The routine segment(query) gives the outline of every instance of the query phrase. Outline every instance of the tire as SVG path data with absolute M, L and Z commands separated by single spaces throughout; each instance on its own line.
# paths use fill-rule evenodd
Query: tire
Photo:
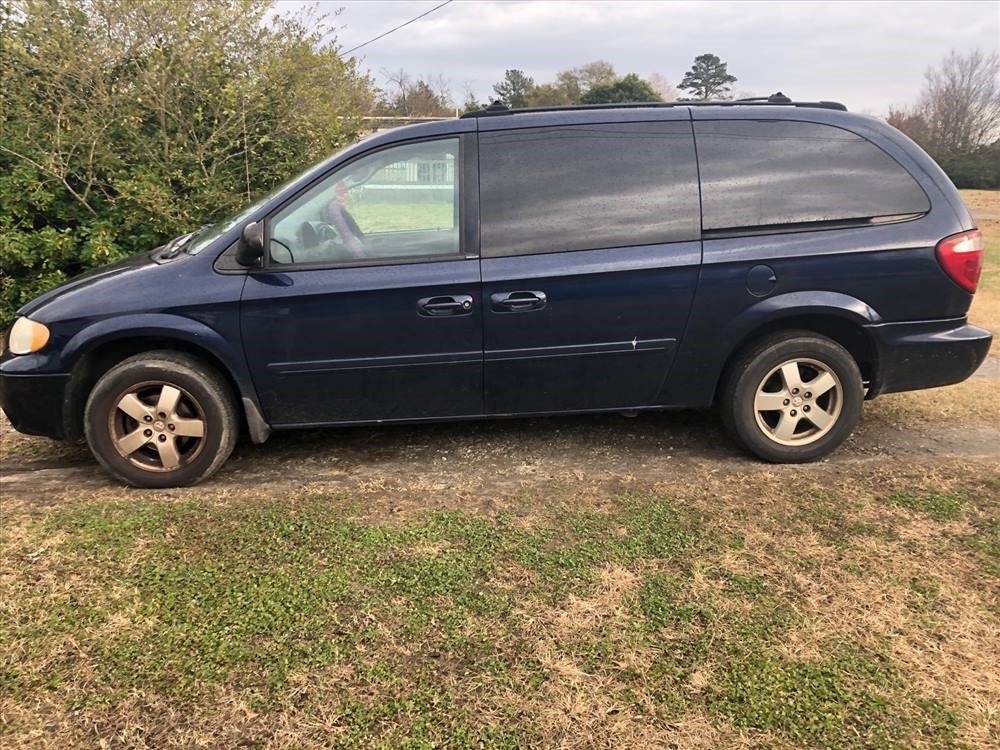
M 238 415 L 231 389 L 223 377 L 214 369 L 192 356 L 172 351 L 155 351 L 134 356 L 116 365 L 100 378 L 88 397 L 84 414 L 85 437 L 96 459 L 109 473 L 128 485 L 146 488 L 160 488 L 193 485 L 207 478 L 220 468 L 234 448 L 238 430 Z
M 857 364 L 847 350 L 828 338 L 805 331 L 786 331 L 761 340 L 739 355 L 729 368 L 723 383 L 720 402 L 723 420 L 728 431 L 747 449 L 761 459 L 775 463 L 799 463 L 813 461 L 827 456 L 842 444 L 851 433 L 859 420 L 864 396 L 861 375 Z

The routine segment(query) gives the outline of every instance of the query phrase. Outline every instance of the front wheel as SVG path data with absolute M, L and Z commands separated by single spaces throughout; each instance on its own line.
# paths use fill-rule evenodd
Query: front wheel
M 858 422 L 864 396 L 860 371 L 852 356 L 836 342 L 821 336 L 804 332 L 786 332 L 765 339 L 738 358 L 728 372 L 723 388 L 721 402 L 723 418 L 728 430 L 754 454 L 765 460 L 777 463 L 807 462 L 827 456 L 844 442 Z
M 96 384 L 87 401 L 84 418 L 86 438 L 93 453 L 102 466 L 118 479 L 130 485 L 149 488 L 161 488 L 194 484 L 210 476 L 225 462 L 235 446 L 238 422 L 231 389 L 219 373 L 193 357 L 178 352 L 160 351 L 134 356 L 113 367 Z

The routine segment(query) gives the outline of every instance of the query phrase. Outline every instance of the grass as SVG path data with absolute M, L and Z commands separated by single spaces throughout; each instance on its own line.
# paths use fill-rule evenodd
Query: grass
M 984 234 L 984 266 L 977 291 L 969 315 L 972 322 L 995 332 L 1000 331 L 1000 220 L 987 220 L 978 222 Z M 998 343 L 995 338 L 992 351 L 996 355 Z M 1000 196 L 996 201 L 1000 205 Z
M 953 493 L 943 493 L 931 491 L 917 494 L 906 492 L 895 493 L 888 498 L 891 502 L 906 508 L 922 511 L 935 520 L 941 522 L 957 520 L 961 517 L 961 511 L 963 503 L 961 496 Z
M 364 233 L 372 233 L 414 230 L 447 229 L 454 227 L 455 223 L 454 207 L 450 201 L 431 201 L 424 203 L 406 203 L 380 202 L 368 199 L 349 201 L 349 210 Z
M 894 475 L 832 489 L 792 480 L 777 494 L 766 480 L 742 486 L 735 506 L 709 486 L 673 496 L 649 489 L 605 495 L 599 504 L 580 504 L 571 490 L 521 498 L 528 515 L 447 510 L 392 520 L 366 514 L 364 495 L 315 493 L 221 498 L 190 493 L 178 500 L 94 496 L 41 509 L 24 506 L 7 516 L 3 527 L 0 740 L 9 747 L 73 746 L 101 736 L 113 746 L 152 747 L 188 743 L 282 747 L 371 746 L 401 747 L 650 746 L 701 738 L 725 746 L 876 748 L 987 746 L 998 679 L 965 683 L 970 670 L 992 671 L 998 621 L 988 593 L 998 563 L 992 486 L 948 477 L 936 484 Z M 946 674 L 930 679 L 925 665 L 934 660 Z M 930 643 L 953 640 L 950 653 L 939 654 Z
M 984 236 L 984 265 L 979 285 L 970 312 L 971 321 L 995 332 L 1000 331 L 1000 191 L 961 191 L 964 199 L 972 212 Z M 1000 344 L 995 337 L 992 351 L 995 355 Z

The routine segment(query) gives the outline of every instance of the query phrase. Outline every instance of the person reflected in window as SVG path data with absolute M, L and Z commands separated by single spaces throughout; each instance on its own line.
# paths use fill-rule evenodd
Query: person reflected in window
M 342 180 L 335 184 L 335 197 L 327 206 L 326 212 L 328 221 L 336 230 L 343 244 L 353 258 L 367 258 L 364 242 L 364 234 L 355 220 L 346 208 L 348 189 Z

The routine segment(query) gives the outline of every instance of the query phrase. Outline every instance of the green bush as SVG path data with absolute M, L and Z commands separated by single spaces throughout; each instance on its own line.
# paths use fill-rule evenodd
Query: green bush
M 270 0 L 148 0 L 126 3 L 113 0 L 16 0 L 12 6 L 0 6 L 0 67 L 4 72 L 0 116 L 0 325 L 10 321 L 16 308 L 47 288 L 80 272 L 153 247 L 172 236 L 231 213 L 288 176 L 356 139 L 374 95 L 373 82 L 358 70 L 355 59 L 342 60 L 320 17 L 274 15 Z
M 941 166 L 958 188 L 969 189 L 1000 189 L 1000 141 L 988 146 L 984 146 L 969 154 L 944 159 L 940 161 Z

